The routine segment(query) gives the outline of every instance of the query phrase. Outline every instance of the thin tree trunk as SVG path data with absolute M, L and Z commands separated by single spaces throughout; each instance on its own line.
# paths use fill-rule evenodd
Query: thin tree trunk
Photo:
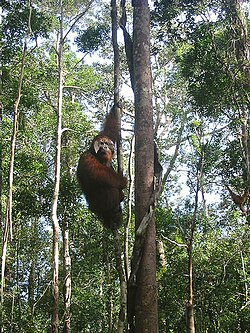
M 20 72 L 17 94 L 13 109 L 13 124 L 11 142 L 11 148 L 9 168 L 8 189 L 8 194 L 6 206 L 6 215 L 4 229 L 3 234 L 2 249 L 2 253 L 1 260 L 2 258 L 1 273 L 1 287 L 0 316 L 0 332 L 2 333 L 4 328 L 3 325 L 3 302 L 4 298 L 5 276 L 5 269 L 7 252 L 7 248 L 9 233 L 12 239 L 12 216 L 13 184 L 13 179 L 14 163 L 15 155 L 16 143 L 18 128 L 19 106 L 21 97 L 21 93 L 25 66 L 25 59 L 27 51 L 27 41 L 32 32 L 31 27 L 31 22 L 32 8 L 30 0 L 29 2 L 29 10 L 28 25 L 27 38 L 25 39 L 22 56 Z M 2 111 L 2 103 L 1 105 L 1 113 Z
M 65 39 L 72 30 L 76 24 L 86 13 L 89 9 L 93 1 L 90 1 L 87 5 L 85 10 L 77 16 L 66 33 L 64 35 L 63 26 L 63 21 L 64 17 L 63 8 L 63 1 L 60 0 L 60 30 L 58 39 L 57 50 L 58 80 L 58 96 L 57 119 L 57 146 L 55 168 L 55 185 L 52 208 L 53 238 L 54 247 L 53 248 L 54 262 L 53 277 L 53 281 L 52 285 L 54 298 L 54 306 L 52 320 L 52 332 L 58 332 L 59 323 L 58 310 L 59 291 L 58 286 L 58 261 L 59 257 L 58 244 L 59 227 L 57 215 L 57 205 L 59 193 L 60 175 L 61 146 L 63 129 L 62 128 L 62 112 L 63 90 L 63 48 Z M 71 305 L 71 264 L 68 221 L 70 220 L 66 211 L 63 221 L 63 260 L 64 280 L 63 287 L 64 307 L 63 330 L 64 333 L 70 333 L 71 329 L 70 322 L 71 315 L 70 311 Z M 72 181 L 72 173 L 70 161 L 66 161 L 69 163 L 65 163 L 69 166 L 68 172 L 69 180 Z
M 3 168 L 2 170 L 3 162 L 2 146 L 3 147 L 2 141 L 3 143 L 2 136 L 2 103 L 0 100 L 0 140 L 1 138 L 0 145 L 0 226 L 1 230 L 4 230 L 4 223 L 3 216 L 2 211 L 3 213 L 2 206 L 2 174 Z M 4 264 L 1 268 L 1 283 L 0 310 L 0 332 L 4 331 L 3 330 L 3 294 L 4 288 L 3 286 L 5 277 L 4 270 L 5 272 L 6 254 L 3 257 L 4 243 L 4 239 L 2 239 L 2 256 L 1 260 L 3 265 L 3 258 L 4 260 Z M 1 100 L 2 90 L 2 71 L 0 74 L 1 75 L 0 84 L 0 98 Z
M 191 240 L 187 247 L 188 255 L 188 269 L 189 289 L 189 299 L 186 305 L 186 317 L 187 333 L 195 333 L 195 323 L 194 319 L 193 300 L 193 270 L 192 257 L 192 253 L 193 241 Z
M 103 296 L 103 282 L 104 278 L 102 278 L 101 287 L 101 295 L 102 299 L 105 304 L 107 311 L 107 320 L 103 314 L 102 318 L 102 328 L 104 332 L 106 325 L 108 326 L 108 333 L 112 333 L 113 331 L 113 309 L 112 288 L 110 266 L 109 253 L 106 251 L 108 239 L 107 238 L 106 233 L 104 233 L 102 243 L 103 254 L 102 252 L 105 271 L 105 278 L 109 287 L 106 298 L 104 294 Z
M 16 260 L 16 268 L 17 266 L 16 273 L 16 289 L 18 308 L 18 330 L 20 333 L 21 329 L 22 306 L 21 299 L 21 293 L 19 284 L 21 283 L 19 282 L 20 278 L 19 270 L 20 264 L 19 259 L 20 241 L 19 236 L 16 242 L 16 256 L 15 254 Z M 17 230 L 17 235 L 19 235 L 19 230 Z
M 58 87 L 57 120 L 56 145 L 55 168 L 54 185 L 54 189 L 52 201 L 52 210 L 51 214 L 53 230 L 53 262 L 52 285 L 53 302 L 52 325 L 51 333 L 58 333 L 59 329 L 59 287 L 58 282 L 59 260 L 59 233 L 60 229 L 58 220 L 57 211 L 60 183 L 60 172 L 61 150 L 62 121 L 62 104 L 63 82 L 63 70 L 62 66 L 63 52 L 63 15 L 62 0 L 60 2 L 61 17 L 60 15 L 60 31 L 58 39 L 57 52 L 58 79 Z
M 30 310 L 30 312 L 33 318 L 34 310 L 34 304 L 35 286 L 35 276 L 36 260 L 32 259 L 31 263 L 30 272 L 29 270 L 28 287 L 28 302 Z
M 118 230 L 113 230 L 114 242 L 115 251 L 116 263 L 119 279 L 120 285 L 120 309 L 119 313 L 117 329 L 117 333 L 122 333 L 124 329 L 125 318 L 126 314 L 126 310 L 127 290 L 126 281 L 125 277 L 125 273 L 123 267 L 121 250 L 120 245 L 120 238 Z
M 186 327 L 187 333 L 195 333 L 195 319 L 193 305 L 193 248 L 194 234 L 196 225 L 198 205 L 198 196 L 199 192 L 202 187 L 202 183 L 204 163 L 204 151 L 202 150 L 200 159 L 198 163 L 196 178 L 197 179 L 196 183 L 195 200 L 195 205 L 194 209 L 193 218 L 191 222 L 190 235 L 189 239 L 187 243 L 188 261 L 188 278 L 189 282 L 188 285 L 189 293 L 189 297 L 188 301 L 186 305 Z
M 113 230 L 115 252 L 116 264 L 119 278 L 120 286 L 120 309 L 119 313 L 117 329 L 117 333 L 121 333 L 124 331 L 124 327 L 126 315 L 126 304 L 127 298 L 126 279 L 125 272 L 123 267 L 122 256 L 120 245 L 120 238 L 118 230 Z M 112 30 L 112 40 L 114 55 L 114 104 L 116 111 L 116 116 L 118 119 L 119 124 L 121 123 L 120 114 L 118 107 L 119 96 L 120 80 L 120 63 L 119 48 L 117 40 L 117 7 L 116 0 L 111 0 L 111 8 Z M 117 152 L 118 168 L 118 172 L 122 174 L 123 173 L 122 162 L 122 152 L 120 140 L 117 143 Z
M 245 305 L 241 308 L 243 308 L 248 305 L 249 299 L 248 282 L 246 269 L 245 267 L 245 263 L 243 254 L 242 250 L 240 250 L 240 254 L 242 267 L 242 273 L 244 278 L 244 282 L 245 294 L 244 292 L 245 300 Z
M 129 165 L 129 179 L 128 200 L 128 215 L 125 227 L 124 236 L 124 254 L 125 260 L 124 258 L 125 266 L 125 270 L 126 278 L 128 281 L 128 277 L 130 273 L 129 268 L 129 227 L 131 223 L 132 215 L 133 192 L 134 184 L 134 167 L 132 161 L 132 157 L 134 154 L 134 143 L 135 139 L 133 135 L 130 147 L 129 161 L 128 165 Z
M 63 236 L 64 266 L 64 327 L 63 332 L 66 333 L 70 333 L 70 319 L 71 313 L 70 315 L 71 297 L 71 259 L 69 249 L 69 234 L 68 217 L 66 213 L 66 216 L 63 222 Z
M 153 192 L 154 168 L 154 152 L 152 96 L 152 80 L 150 62 L 150 14 L 147 0 L 133 1 L 134 12 L 133 35 L 134 91 L 135 109 L 135 178 L 136 226 L 136 230 L 147 212 L 147 210 L 150 198 Z M 147 332 L 154 333 L 158 333 L 157 293 L 156 274 L 156 233 L 155 228 L 154 213 L 153 213 L 147 229 L 143 246 L 142 256 L 136 277 L 135 294 L 135 333 L 143 333 Z
M 33 321 L 35 302 L 35 288 L 36 274 L 37 256 L 38 254 L 37 249 L 34 249 L 34 252 L 32 253 L 31 264 L 29 272 L 28 285 L 28 303 L 30 311 L 31 316 Z M 35 218 L 32 224 L 32 231 L 33 237 L 36 237 L 38 232 L 38 220 Z
M 114 104 L 117 104 L 119 100 L 119 96 L 120 78 L 120 65 L 119 48 L 117 40 L 117 7 L 116 0 L 111 0 L 111 9 L 112 29 L 112 40 L 114 55 Z
M 63 324 L 64 322 L 63 331 L 65 333 L 70 333 L 71 329 L 71 324 L 70 326 L 71 318 L 71 290 L 72 292 L 71 283 L 71 260 L 70 253 L 69 230 L 70 212 L 73 208 L 74 203 L 73 197 L 70 204 L 65 204 L 63 217 L 62 221 L 63 237 L 63 272 L 64 276 L 63 285 L 64 309 L 64 313 Z M 72 173 L 72 160 L 70 154 L 66 152 L 65 160 L 65 164 L 67 168 L 68 181 L 71 183 L 73 178 Z M 69 149 L 70 145 L 70 140 L 69 140 L 66 132 L 64 132 L 65 136 L 62 139 L 62 145 Z
M 2 94 L 2 89 L 3 91 L 2 82 L 3 75 L 2 74 L 2 69 L 0 65 L 0 227 L 2 231 L 3 229 L 4 224 L 3 222 L 2 195 L 2 182 L 3 164 L 3 139 L 2 135 L 3 131 L 3 113 Z M 0 325 L 1 327 L 1 323 L 0 321 Z
M 166 266 L 166 257 L 165 252 L 164 245 L 162 240 L 158 240 L 157 243 L 157 248 L 159 256 L 159 261 L 162 267 L 165 268 Z
M 193 219 L 191 223 L 191 226 L 189 242 L 187 243 L 188 261 L 188 293 L 189 297 L 188 301 L 186 305 L 186 325 L 187 333 L 195 333 L 195 324 L 193 306 L 193 244 L 194 234 L 196 223 L 196 219 L 198 204 L 198 194 L 199 192 L 201 175 L 200 170 L 197 170 L 197 183 L 195 197 L 195 206 L 194 210 Z M 201 161 L 200 165 L 203 165 Z
M 23 49 L 19 81 L 17 94 L 13 109 L 13 123 L 11 143 L 10 161 L 9 166 L 8 189 L 8 194 L 6 206 L 6 216 L 3 235 L 2 247 L 2 251 L 1 280 L 1 303 L 0 307 L 1 317 L 1 332 L 3 332 L 2 318 L 3 314 L 3 301 L 4 297 L 5 277 L 5 268 L 6 262 L 7 248 L 9 233 L 12 239 L 12 203 L 13 181 L 14 163 L 15 155 L 16 143 L 18 128 L 18 119 L 19 113 L 18 109 L 20 101 L 21 96 L 21 92 L 23 80 L 25 64 L 25 59 L 27 51 L 27 42 L 25 41 Z

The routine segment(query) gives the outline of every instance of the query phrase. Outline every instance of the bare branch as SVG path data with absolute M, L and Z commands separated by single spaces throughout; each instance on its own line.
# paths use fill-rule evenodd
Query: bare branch
M 187 248 L 187 244 L 185 244 L 179 243 L 167 237 L 162 235 L 163 239 L 165 239 L 171 243 L 175 245 L 180 247 L 184 247 Z

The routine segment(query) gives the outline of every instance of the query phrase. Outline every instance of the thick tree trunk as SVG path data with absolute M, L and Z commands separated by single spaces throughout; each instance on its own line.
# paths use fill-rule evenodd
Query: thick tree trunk
M 231 20 L 232 48 L 232 56 L 236 59 L 242 78 L 242 91 L 249 92 L 250 88 L 250 67 L 249 63 L 250 59 L 250 49 L 248 41 L 249 38 L 248 33 L 247 21 L 246 16 L 243 9 L 243 0 L 230 0 Z M 239 131 L 241 131 L 241 136 L 239 136 L 239 139 L 241 146 L 243 158 L 245 162 L 247 175 L 246 176 L 246 187 L 244 190 L 250 194 L 250 163 L 249 140 L 249 131 L 250 125 L 249 108 L 246 107 L 244 101 L 241 100 L 237 101 L 238 96 L 235 96 L 235 100 L 239 111 L 239 116 L 241 123 L 241 127 Z M 246 216 L 249 226 L 250 224 L 250 205 L 248 199 L 247 203 Z M 238 81 L 236 80 L 236 81 L 238 85 Z
M 152 82 L 150 62 L 150 20 L 149 9 L 147 1 L 133 1 L 134 8 L 133 47 L 134 75 L 135 119 L 135 179 L 136 201 L 136 230 L 140 224 L 147 211 L 149 200 L 153 191 L 154 169 L 154 151 L 153 128 L 152 91 Z M 135 333 L 143 333 L 147 332 L 154 333 L 158 333 L 157 295 L 156 274 L 156 238 L 154 213 L 147 229 L 143 246 L 142 257 L 136 278 L 135 305 Z
M 243 7 L 243 0 L 230 0 L 231 19 L 232 23 L 231 27 L 232 31 L 232 49 L 239 66 L 244 73 L 246 74 L 246 78 L 249 83 L 249 78 L 250 68 L 247 62 L 250 58 L 250 50 L 248 42 L 248 31 L 246 15 L 245 15 Z

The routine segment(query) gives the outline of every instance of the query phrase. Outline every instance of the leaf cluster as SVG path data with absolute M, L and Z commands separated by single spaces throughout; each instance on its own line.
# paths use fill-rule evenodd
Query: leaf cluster
M 87 27 L 88 28 L 84 30 L 79 32 L 78 36 L 76 37 L 75 41 L 78 47 L 78 50 L 84 53 L 92 53 L 98 50 L 100 46 L 101 47 L 105 45 L 106 41 L 110 38 L 109 33 L 110 35 L 110 27 L 106 24 L 102 23 L 104 24 L 98 24 Z
M 2 51 L 2 58 L 5 64 L 9 61 L 7 60 L 12 57 L 18 50 L 22 49 L 22 45 L 25 38 L 29 36 L 30 40 L 36 41 L 39 36 L 44 38 L 48 38 L 53 22 L 53 18 L 45 12 L 39 11 L 39 8 L 29 8 L 28 2 L 24 0 L 18 1 L 1 0 L 1 6 L 4 14 L 1 29 L 3 50 Z M 31 15 L 29 14 L 31 9 Z

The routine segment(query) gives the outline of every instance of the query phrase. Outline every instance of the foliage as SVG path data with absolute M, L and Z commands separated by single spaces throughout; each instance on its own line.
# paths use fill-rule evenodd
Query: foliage
M 244 147 L 242 128 L 249 116 L 249 87 L 244 65 L 234 52 L 235 40 L 232 7 L 228 1 L 157 1 L 152 16 L 152 59 L 155 135 L 159 148 L 160 159 L 166 175 L 163 191 L 156 210 L 157 240 L 162 241 L 165 253 L 165 264 L 158 257 L 157 276 L 159 287 L 159 318 L 160 332 L 185 332 L 185 307 L 187 300 L 187 286 L 188 256 L 185 246 L 194 212 L 197 171 L 202 156 L 204 163 L 199 192 L 199 198 L 193 250 L 195 319 L 197 333 L 214 332 L 218 333 L 233 332 L 246 333 L 250 326 L 249 299 L 249 274 L 250 242 L 247 219 L 233 202 L 225 185 L 232 187 L 237 194 L 242 194 L 249 184 L 249 174 Z M 55 49 L 58 24 L 56 2 L 32 1 L 31 29 L 32 33 L 28 36 L 29 1 L 1 1 L 3 16 L 1 36 L 2 55 L 1 74 L 1 163 L 1 213 L 4 218 L 8 183 L 10 143 L 12 131 L 13 107 L 17 92 L 21 58 L 24 39 L 28 37 L 28 47 L 19 112 L 19 118 L 14 170 L 13 209 L 13 240 L 8 243 L 2 325 L 9 332 L 49 332 L 52 300 L 51 289 L 51 263 L 52 233 L 50 222 L 56 120 L 57 70 Z M 75 172 L 80 152 L 84 151 L 95 134 L 112 102 L 113 77 L 111 59 L 109 10 L 107 3 L 94 3 L 84 17 L 77 22 L 77 27 L 65 41 L 63 69 L 64 75 L 63 103 L 62 168 L 58 213 L 60 227 L 67 218 L 69 227 L 72 268 L 72 284 L 71 327 L 72 333 L 87 332 L 114 332 L 119 308 L 119 286 L 115 263 L 112 237 L 89 211 L 77 183 Z M 127 96 L 127 69 L 122 55 L 122 83 L 125 93 L 125 107 L 123 116 L 124 162 L 126 175 L 131 144 L 131 130 L 134 121 L 132 103 Z M 65 32 L 86 7 L 88 2 L 66 1 L 65 6 Z M 63 273 L 60 265 L 60 319 L 63 315 Z M 134 226 L 129 226 L 129 254 L 133 244 Z M 127 199 L 124 205 L 124 220 L 127 221 L 127 208 L 131 202 Z M 134 222 L 134 202 L 131 198 L 132 220 Z M 248 119 L 246 136 L 249 147 L 249 123 Z M 63 244 L 60 236 L 60 256 Z M 249 210 L 249 198 L 245 205 Z
M 45 12 L 40 11 L 38 8 L 32 8 L 30 23 L 30 27 L 29 24 L 30 9 L 28 5 L 28 1 L 23 0 L 21 1 L 15 1 L 1 0 L 1 6 L 4 13 L 5 13 L 1 28 L 2 30 L 1 34 L 2 38 L 1 42 L 3 46 L 2 56 L 5 64 L 14 56 L 16 52 L 20 50 L 23 41 L 27 36 L 29 29 L 31 29 L 30 33 L 32 34 L 32 40 L 37 41 L 37 37 L 42 37 L 49 38 L 49 32 L 52 26 L 53 18 Z
M 84 53 L 90 53 L 98 50 L 101 46 L 105 45 L 106 41 L 109 36 L 109 30 L 110 30 L 108 26 L 104 24 L 99 24 L 96 26 L 89 26 L 86 30 L 81 32 L 81 34 L 77 36 L 76 41 L 79 51 L 83 52 Z

